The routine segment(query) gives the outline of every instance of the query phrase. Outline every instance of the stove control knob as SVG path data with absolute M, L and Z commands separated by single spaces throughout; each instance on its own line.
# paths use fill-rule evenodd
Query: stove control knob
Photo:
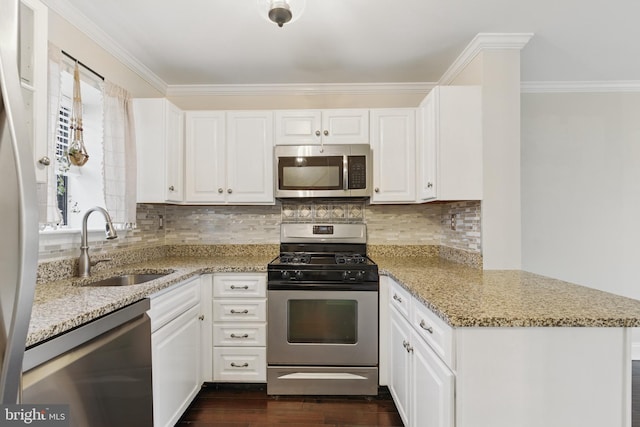
M 288 271 L 281 271 L 281 276 L 283 280 L 286 280 L 290 278 L 290 272 Z
M 353 279 L 351 276 L 351 271 L 344 271 L 342 275 L 343 282 L 344 281 L 354 280 Z
M 303 272 L 301 271 L 296 271 L 295 273 L 295 277 L 297 280 L 301 280 L 303 277 Z
M 364 279 L 365 273 L 364 271 L 358 271 L 356 274 L 356 280 L 360 281 Z

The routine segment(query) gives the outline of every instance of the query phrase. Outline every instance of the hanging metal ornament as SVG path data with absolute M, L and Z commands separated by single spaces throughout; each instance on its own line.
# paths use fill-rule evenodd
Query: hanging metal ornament
M 76 61 L 74 73 L 73 97 L 72 112 L 70 124 L 71 134 L 71 141 L 67 151 L 67 155 L 71 164 L 81 167 L 88 161 L 89 157 L 83 139 L 82 108 L 82 104 L 78 63 Z

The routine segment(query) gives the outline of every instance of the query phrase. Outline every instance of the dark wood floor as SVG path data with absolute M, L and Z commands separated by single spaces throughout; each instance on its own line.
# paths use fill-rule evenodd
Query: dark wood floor
M 181 427 L 213 426 L 220 427 L 265 427 L 285 424 L 289 427 L 366 426 L 403 426 L 389 393 L 384 391 L 377 398 L 323 397 L 282 397 L 275 398 L 266 396 L 266 386 L 228 386 L 220 387 L 214 384 L 209 384 L 205 386 L 176 426 Z M 632 427 L 640 427 L 640 361 L 634 361 L 632 369 Z
M 182 418 L 176 425 L 180 427 L 212 426 L 221 427 L 266 427 L 286 424 L 287 427 L 367 426 L 403 426 L 392 399 L 386 390 L 382 390 L 379 396 L 374 398 L 356 397 L 323 397 L 289 396 L 270 397 L 266 396 L 266 386 L 237 386 L 206 384 Z

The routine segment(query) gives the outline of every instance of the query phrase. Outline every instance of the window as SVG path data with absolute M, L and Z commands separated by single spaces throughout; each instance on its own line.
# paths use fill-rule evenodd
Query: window
M 105 206 L 103 190 L 102 165 L 103 152 L 102 93 L 95 78 L 81 74 L 81 89 L 83 104 L 83 137 L 89 156 L 89 160 L 83 167 L 78 167 L 71 164 L 66 157 L 66 152 L 69 146 L 71 136 L 70 122 L 72 102 L 73 84 L 72 67 L 61 72 L 61 91 L 55 151 L 57 163 L 56 175 L 57 179 L 57 201 L 62 220 L 62 224 L 68 228 L 77 229 L 81 228 L 83 213 L 93 206 Z M 89 220 L 89 228 L 102 228 L 103 224 L 98 216 L 92 216 Z

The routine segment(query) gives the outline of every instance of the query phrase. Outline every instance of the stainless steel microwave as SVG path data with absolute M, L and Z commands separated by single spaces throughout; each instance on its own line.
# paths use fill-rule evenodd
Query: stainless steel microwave
M 280 198 L 340 197 L 367 197 L 371 196 L 372 168 L 371 150 L 368 144 L 354 144 L 352 145 L 276 145 L 275 150 L 275 166 L 276 180 L 275 197 Z

